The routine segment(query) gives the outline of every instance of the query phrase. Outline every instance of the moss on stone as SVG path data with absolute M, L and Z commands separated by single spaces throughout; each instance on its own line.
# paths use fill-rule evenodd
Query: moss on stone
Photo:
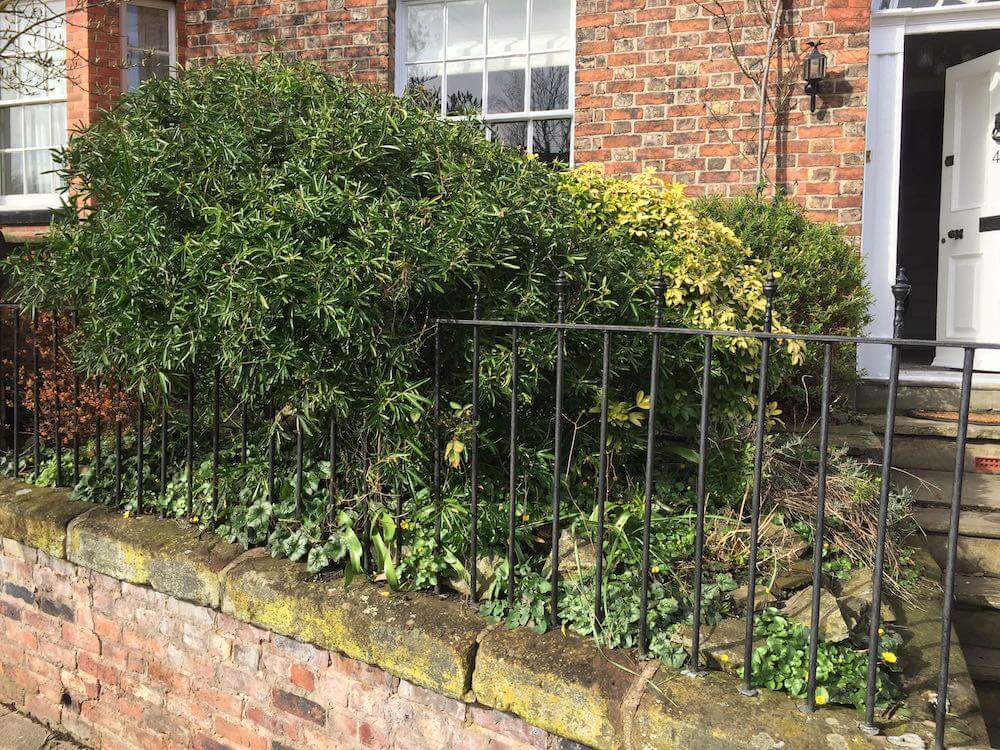
M 473 690 L 479 702 L 497 709 L 515 713 L 535 726 L 595 748 L 620 748 L 624 738 L 622 708 L 625 697 L 637 678 L 638 666 L 628 652 L 614 651 L 602 652 L 590 641 L 553 630 L 542 635 L 525 628 L 510 630 L 498 628 L 488 633 L 480 645 L 473 677 Z
M 0 479 L 0 536 L 11 539 L 40 550 L 53 557 L 64 559 L 66 555 L 67 527 L 70 521 L 85 513 L 95 506 L 86 503 L 69 501 L 67 491 L 33 486 L 6 479 Z
M 461 699 L 469 688 L 477 637 L 485 624 L 471 608 L 428 595 L 389 592 L 359 580 L 346 589 L 342 578 L 318 581 L 308 576 L 303 565 L 254 555 L 239 561 L 225 575 L 222 611 L 242 620 L 289 637 L 314 644 L 378 666 L 389 673 L 453 698 Z
M 75 563 L 130 583 L 145 584 L 165 594 L 201 605 L 218 608 L 221 600 L 220 572 L 242 553 L 238 546 L 224 543 L 212 535 L 199 532 L 196 528 L 182 522 L 146 516 L 128 519 L 103 507 L 96 507 L 92 511 L 70 523 L 67 534 L 67 558 Z

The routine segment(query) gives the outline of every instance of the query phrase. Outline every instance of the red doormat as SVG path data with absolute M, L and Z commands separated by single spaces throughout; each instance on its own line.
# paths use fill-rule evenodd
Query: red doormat
M 959 419 L 959 414 L 955 411 L 941 411 L 916 409 L 908 413 L 910 416 L 923 419 L 946 422 L 953 422 L 957 423 Z M 969 414 L 969 423 L 972 424 L 994 426 L 1000 426 L 1000 412 L 991 412 L 973 412 Z

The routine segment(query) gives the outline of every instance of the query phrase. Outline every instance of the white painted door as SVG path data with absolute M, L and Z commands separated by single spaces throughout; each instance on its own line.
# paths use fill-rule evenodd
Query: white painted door
M 937 320 L 937 337 L 941 340 L 1000 342 L 1000 118 L 1000 55 L 998 51 L 949 68 L 946 73 L 944 139 L 939 248 Z M 962 366 L 962 350 L 938 347 L 934 365 L 957 368 Z M 1000 351 L 983 350 L 976 354 L 976 370 L 1000 371 Z

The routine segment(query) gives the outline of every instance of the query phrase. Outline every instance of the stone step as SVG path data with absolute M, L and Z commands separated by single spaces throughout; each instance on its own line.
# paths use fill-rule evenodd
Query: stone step
M 1000 682 L 1000 648 L 991 648 L 971 646 L 967 647 L 963 645 L 962 652 L 965 657 L 970 677 L 977 681 Z
M 955 601 L 964 607 L 1000 610 L 1000 578 L 971 575 L 956 575 L 955 584 Z
M 897 437 L 901 435 L 929 437 L 956 438 L 958 430 L 957 422 L 926 419 L 903 415 L 897 415 L 894 424 L 894 433 Z M 1000 441 L 1000 425 L 992 425 L 969 423 L 967 431 L 967 438 L 971 440 Z M 885 434 L 886 420 L 885 415 L 868 414 L 861 417 L 861 424 L 877 435 Z
M 893 473 L 893 484 L 910 488 L 915 504 L 927 506 L 950 506 L 953 483 L 953 471 L 937 471 L 915 470 L 911 472 L 897 471 Z M 1000 475 L 994 475 L 978 473 L 967 473 L 963 479 L 962 509 L 996 510 L 1000 511 Z
M 960 641 L 963 646 L 976 646 L 992 648 L 1000 648 L 1000 610 L 994 609 L 971 608 L 959 605 L 953 611 L 953 622 Z
M 964 537 L 975 537 L 1000 540 L 1000 512 L 964 510 L 960 515 L 959 528 L 960 535 Z M 914 518 L 918 525 L 926 534 L 948 534 L 950 519 L 950 508 L 916 508 L 913 513 Z
M 1000 579 L 1000 539 L 972 537 L 960 537 L 957 552 L 957 572 L 963 574 L 981 574 L 985 576 Z M 945 567 L 948 536 L 940 534 L 928 534 L 924 537 L 920 537 L 915 543 L 927 549 L 941 568 Z
M 893 445 L 893 466 L 902 469 L 944 471 L 954 470 L 956 451 L 955 439 L 896 434 Z M 831 430 L 831 444 L 847 447 L 850 453 L 877 463 L 881 462 L 883 445 L 881 436 L 862 426 L 844 425 Z M 1000 442 L 970 440 L 966 445 L 965 470 L 970 473 L 976 470 L 975 459 L 978 457 L 1000 459 Z
M 958 383 L 919 383 L 903 374 L 897 393 L 897 413 L 903 413 L 918 409 L 945 411 L 958 409 L 960 405 L 960 388 Z M 861 411 L 875 413 L 884 413 L 886 409 L 887 386 L 885 382 L 868 381 L 858 386 L 856 393 L 856 408 Z M 977 384 L 974 379 L 974 386 L 971 396 L 971 407 L 973 411 L 1000 411 L 1000 390 L 993 381 Z

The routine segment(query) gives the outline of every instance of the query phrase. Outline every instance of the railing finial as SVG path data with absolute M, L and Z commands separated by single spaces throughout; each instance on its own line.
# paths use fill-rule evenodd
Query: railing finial
M 559 274 L 555 283 L 558 298 L 557 311 L 557 321 L 563 323 L 565 313 L 566 293 L 569 283 L 567 275 L 564 269 L 560 269 Z
M 893 337 L 898 338 L 902 335 L 903 321 L 903 316 L 906 308 L 906 304 L 911 288 L 903 266 L 898 268 L 895 282 L 891 288 L 892 293 L 895 300 L 893 326 Z

